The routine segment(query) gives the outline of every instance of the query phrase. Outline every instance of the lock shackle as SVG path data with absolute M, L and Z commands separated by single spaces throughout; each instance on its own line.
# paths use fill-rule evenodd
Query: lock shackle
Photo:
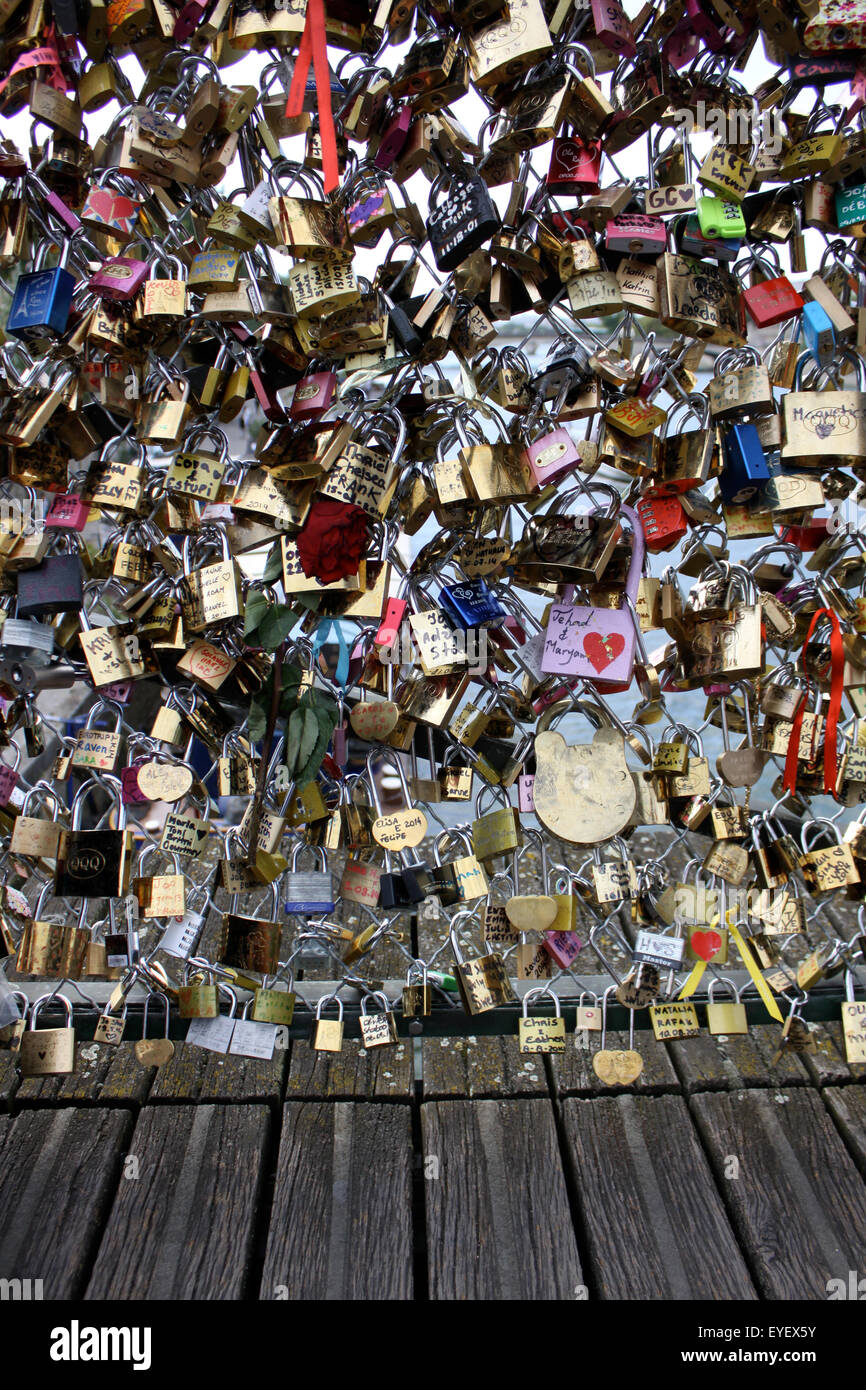
M 146 1039 L 147 1035 L 148 1015 L 151 1000 L 154 999 L 162 1002 L 164 1013 L 164 1037 L 168 1038 L 170 1029 L 170 1001 L 168 995 L 159 990 L 149 990 L 145 997 L 143 1008 L 142 1027 L 142 1039 Z M 127 1010 L 124 1005 L 124 1017 Z
M 528 1018 L 528 1010 L 530 1002 L 540 997 L 547 996 L 553 1001 L 555 1018 L 561 1018 L 561 1009 L 558 995 L 547 985 L 543 985 L 529 990 L 524 994 L 522 1004 L 522 1018 Z
M 387 1014 L 390 1009 L 390 1003 L 384 991 L 368 991 L 362 998 L 360 1006 L 360 1012 L 362 1016 L 366 1017 L 368 1013 L 368 1005 L 373 1001 L 377 1002 L 381 1001 L 382 1011 Z
M 315 1011 L 315 1019 L 321 1019 L 324 1008 L 332 1002 L 336 1004 L 338 1013 L 338 1020 L 342 1023 L 344 1014 L 343 1003 L 336 992 L 331 994 L 322 996 L 317 1003 Z
M 81 822 L 85 803 L 94 792 L 98 790 L 105 792 L 110 796 L 113 808 L 117 811 L 117 830 L 126 830 L 126 806 L 123 802 L 121 792 L 121 784 L 118 778 L 106 773 L 97 777 L 93 776 L 81 784 L 72 801 L 70 826 L 72 831 L 81 830 Z M 101 814 L 97 823 L 97 830 L 104 819 L 111 814 L 111 806 Z
M 58 991 L 51 993 L 46 993 L 40 996 L 33 1002 L 30 1014 L 30 1030 L 35 1030 L 38 1014 L 43 1007 L 47 1008 L 56 1003 L 64 1009 L 65 1021 L 64 1027 L 72 1029 L 73 1023 L 73 1005 L 69 998 Z
M 719 985 L 728 988 L 731 992 L 733 1002 L 738 1005 L 741 1001 L 740 996 L 741 992 L 729 977 L 719 976 L 714 978 L 708 983 L 707 994 L 707 1003 L 712 1004 L 715 1002 L 713 996 L 715 987 Z

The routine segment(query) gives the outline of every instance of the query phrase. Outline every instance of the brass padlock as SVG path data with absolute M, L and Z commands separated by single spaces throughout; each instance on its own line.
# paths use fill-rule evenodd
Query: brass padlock
M 313 1050 L 335 1053 L 342 1051 L 344 1026 L 343 1017 L 343 1003 L 336 994 L 321 997 L 317 1004 L 310 1042 Z M 322 1016 L 324 1007 L 332 1002 L 336 1004 L 338 1012 L 338 1019 L 327 1019 Z
M 29 1027 L 22 1036 L 20 1050 L 21 1073 L 26 1077 L 37 1077 L 55 1075 L 71 1075 L 75 1068 L 75 1034 L 73 1026 L 73 1011 L 71 1002 L 62 994 L 45 994 L 34 1001 L 31 1012 Z M 36 1029 L 37 1016 L 42 1006 L 57 1000 L 63 1008 L 67 1022 L 63 1028 Z
M 708 988 L 708 1001 L 706 1005 L 706 1011 L 708 1031 L 713 1035 L 744 1034 L 748 1033 L 748 1025 L 745 1005 L 740 1002 L 738 991 L 731 981 L 713 979 Z M 713 991 L 717 984 L 726 985 L 731 991 L 734 1000 L 720 1003 L 714 1002 Z

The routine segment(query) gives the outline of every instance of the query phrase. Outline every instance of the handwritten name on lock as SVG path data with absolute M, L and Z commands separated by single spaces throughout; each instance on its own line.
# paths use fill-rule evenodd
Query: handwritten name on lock
M 606 671 L 611 678 L 620 678 L 614 674 L 624 664 L 617 659 L 626 654 L 632 621 L 629 611 L 593 609 L 558 603 L 551 608 L 544 654 L 544 670 L 553 674 L 567 674 L 592 679 Z

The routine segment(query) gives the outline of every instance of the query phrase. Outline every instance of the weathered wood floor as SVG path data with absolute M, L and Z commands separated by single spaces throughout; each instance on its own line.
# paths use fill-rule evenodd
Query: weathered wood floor
M 130 1042 L 115 1049 L 82 1043 L 77 1077 L 19 1081 L 7 1055 L 0 1062 L 0 1278 L 43 1279 L 45 1298 L 180 1299 L 827 1299 L 826 1281 L 866 1269 L 866 1070 L 845 1065 L 838 1025 L 820 1027 L 819 1052 L 769 1066 L 779 1029 L 757 1027 L 748 1038 L 700 1039 L 663 1045 L 641 1032 L 644 1074 L 630 1089 L 604 1089 L 572 1036 L 564 1059 L 520 1056 L 514 1038 L 426 1039 L 367 1054 L 352 1040 L 331 1060 L 298 1041 L 269 1064 L 178 1047 L 174 1060 L 158 1072 L 138 1066 Z M 607 1047 L 628 1046 L 611 1033 Z

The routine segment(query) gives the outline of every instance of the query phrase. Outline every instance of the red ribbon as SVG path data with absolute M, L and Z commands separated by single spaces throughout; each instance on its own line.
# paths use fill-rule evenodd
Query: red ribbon
M 832 609 L 822 608 L 814 614 L 803 647 L 803 661 L 819 618 L 829 617 L 831 625 L 831 683 L 830 700 L 824 732 L 824 793 L 836 796 L 837 764 L 837 726 L 841 709 L 844 669 L 844 652 L 840 622 L 837 614 Z M 808 691 L 808 686 L 798 705 L 794 718 L 785 763 L 784 787 L 794 795 L 796 791 L 799 749 L 803 719 Z
M 299 116 L 302 112 L 307 79 L 312 58 L 315 74 L 325 193 L 331 193 L 339 186 L 339 173 L 336 138 L 332 109 L 330 79 L 328 67 L 324 0 L 307 0 L 305 25 L 295 65 L 285 113 L 286 118 Z

